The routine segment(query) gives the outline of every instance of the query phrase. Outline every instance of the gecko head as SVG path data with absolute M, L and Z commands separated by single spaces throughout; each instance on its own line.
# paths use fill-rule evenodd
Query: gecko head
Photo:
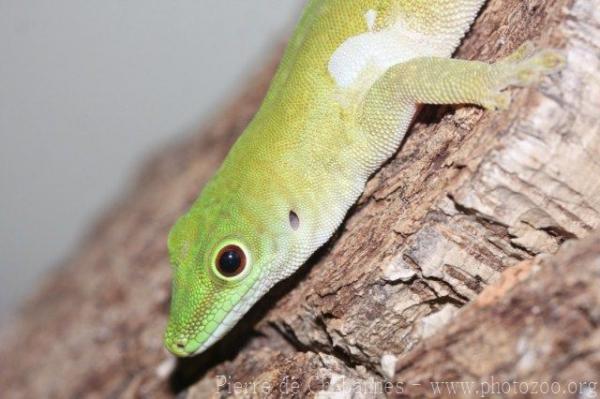
M 250 221 L 244 221 L 242 214 L 248 215 L 248 210 L 239 213 L 235 205 L 228 203 L 215 209 L 203 203 L 201 195 L 199 202 L 185 215 L 179 219 L 169 234 L 168 244 L 173 273 L 170 314 L 164 340 L 166 348 L 175 355 L 182 357 L 195 355 L 204 351 L 228 332 L 248 310 L 276 281 L 268 271 L 282 264 L 286 260 L 276 261 L 279 257 L 275 248 L 279 245 L 267 238 L 267 234 L 257 232 L 257 227 Z

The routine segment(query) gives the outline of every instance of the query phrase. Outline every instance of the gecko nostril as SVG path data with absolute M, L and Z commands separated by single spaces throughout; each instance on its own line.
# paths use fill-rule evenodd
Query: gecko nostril
M 174 344 L 180 349 L 184 349 L 187 343 L 187 340 L 185 339 L 180 339 Z

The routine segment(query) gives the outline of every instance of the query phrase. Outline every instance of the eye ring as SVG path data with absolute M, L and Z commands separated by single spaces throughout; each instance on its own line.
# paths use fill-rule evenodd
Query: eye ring
M 228 278 L 239 276 L 245 269 L 247 262 L 247 257 L 244 251 L 240 246 L 234 244 L 230 244 L 223 247 L 216 256 L 215 263 L 215 268 L 223 277 Z

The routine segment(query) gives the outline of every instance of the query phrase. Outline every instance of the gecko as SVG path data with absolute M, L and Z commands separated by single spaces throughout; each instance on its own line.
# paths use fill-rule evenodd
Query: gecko
M 261 106 L 189 210 L 176 221 L 168 236 L 168 248 L 172 271 L 172 295 L 164 342 L 170 352 L 179 357 L 192 356 L 203 352 L 226 334 L 270 288 L 299 269 L 316 250 L 328 241 L 342 223 L 349 208 L 358 200 L 368 180 L 398 149 L 420 105 L 425 104 L 472 104 L 488 110 L 506 109 L 510 104 L 509 86 L 529 86 L 564 67 L 565 58 L 556 49 L 538 49 L 528 41 L 508 56 L 493 63 L 450 58 L 482 8 L 486 0 L 309 0 L 305 7 Z

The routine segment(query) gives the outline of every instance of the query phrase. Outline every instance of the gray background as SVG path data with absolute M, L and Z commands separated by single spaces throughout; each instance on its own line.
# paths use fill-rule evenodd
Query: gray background
M 143 155 L 181 134 L 194 128 L 252 73 L 261 59 L 296 19 L 301 7 L 302 0 L 107 0 L 94 2 L 77 0 L 0 0 L 0 323 L 26 293 L 35 288 L 46 270 L 56 264 L 74 248 L 94 218 L 123 189 Z

